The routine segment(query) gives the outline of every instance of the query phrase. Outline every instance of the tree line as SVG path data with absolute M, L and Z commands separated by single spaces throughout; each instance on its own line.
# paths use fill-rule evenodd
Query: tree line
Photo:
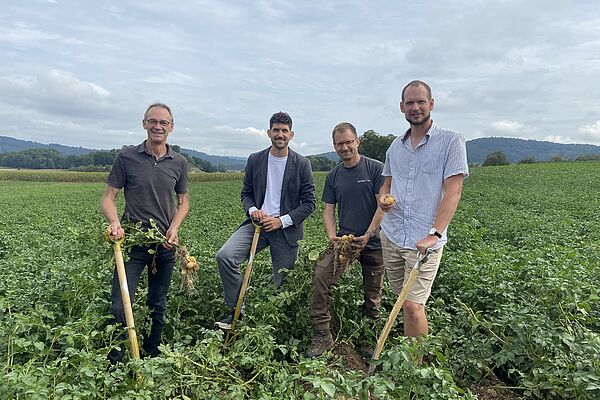
M 65 156 L 55 149 L 28 149 L 15 152 L 0 153 L 0 167 L 31 169 L 62 169 L 80 171 L 109 171 L 114 161 L 119 150 L 118 149 L 94 151 L 84 155 L 69 155 Z M 173 150 L 181 154 L 187 159 L 191 166 L 205 172 L 226 172 L 225 166 L 221 163 L 214 165 L 208 161 L 197 157 L 191 157 L 186 153 L 181 153 L 181 148 L 177 145 L 172 145 Z
M 79 171 L 109 171 L 118 152 L 118 149 L 94 151 L 84 155 L 69 155 L 65 156 L 55 149 L 29 149 L 15 152 L 0 153 L 0 167 L 32 169 L 63 169 Z M 396 137 L 394 134 L 382 135 L 372 130 L 368 130 L 362 135 L 359 150 L 360 154 L 384 162 L 387 149 Z M 206 172 L 225 172 L 228 170 L 223 163 L 214 164 L 199 157 L 193 157 L 182 151 L 179 145 L 172 145 L 173 150 L 183 155 L 188 161 L 191 167 Z M 312 155 L 307 157 L 311 163 L 313 171 L 329 171 L 340 162 L 339 158 L 333 159 L 325 155 Z M 510 165 L 505 153 L 501 151 L 495 151 L 487 154 L 482 166 Z M 600 161 L 600 153 L 591 155 L 581 155 L 572 160 L 573 161 Z M 526 164 L 542 162 L 531 156 L 517 162 L 521 164 Z M 571 161 L 556 154 L 550 162 Z
M 486 158 L 482 165 L 483 167 L 490 166 L 495 166 L 508 165 L 510 164 L 505 153 L 501 151 L 496 151 L 487 154 Z M 572 160 L 565 158 L 560 155 L 556 155 L 549 160 L 551 162 L 576 161 L 600 161 L 600 154 L 585 154 L 576 157 Z M 529 156 L 519 161 L 518 164 L 531 164 L 541 162 L 545 162 L 538 160 L 533 156 Z
M 57 149 L 27 149 L 16 152 L 0 153 L 0 167 L 31 169 L 63 169 L 81 171 L 109 171 L 118 152 L 118 149 L 94 151 L 84 155 L 62 155 Z M 395 137 L 394 135 L 381 135 L 372 130 L 368 130 L 360 137 L 361 141 L 359 149 L 361 154 L 381 161 L 385 161 L 385 152 Z M 179 145 L 172 145 L 173 150 L 181 154 L 187 159 L 191 166 L 205 172 L 226 172 L 226 166 L 222 163 L 214 164 L 198 157 L 193 157 L 182 151 Z M 335 167 L 341 160 L 335 160 L 323 155 L 307 156 L 311 163 L 313 171 L 328 171 Z

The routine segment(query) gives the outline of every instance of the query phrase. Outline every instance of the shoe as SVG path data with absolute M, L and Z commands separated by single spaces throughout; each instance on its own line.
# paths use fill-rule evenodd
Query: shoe
M 333 347 L 333 339 L 330 330 L 315 330 L 313 338 L 311 343 L 305 355 L 309 358 L 319 357 L 326 351 Z
M 234 317 L 234 311 L 232 311 L 226 315 L 222 320 L 215 322 L 215 327 L 222 330 L 231 330 L 232 325 Z M 237 320 L 239 321 L 242 319 L 243 315 L 241 312 Z
M 371 360 L 372 356 L 373 358 L 374 351 L 374 347 L 370 345 L 362 345 L 361 347 L 360 345 L 359 351 L 362 357 L 366 360 Z

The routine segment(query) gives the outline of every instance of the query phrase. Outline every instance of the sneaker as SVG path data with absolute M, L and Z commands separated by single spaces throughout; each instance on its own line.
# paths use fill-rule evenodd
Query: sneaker
M 232 311 L 226 315 L 222 320 L 215 322 L 215 327 L 222 330 L 231 330 L 232 325 L 234 316 L 234 311 Z M 242 318 L 243 316 L 244 315 L 240 313 L 238 320 L 239 322 Z
M 311 343 L 305 355 L 309 358 L 319 357 L 326 351 L 333 347 L 333 339 L 330 330 L 315 330 L 313 338 Z

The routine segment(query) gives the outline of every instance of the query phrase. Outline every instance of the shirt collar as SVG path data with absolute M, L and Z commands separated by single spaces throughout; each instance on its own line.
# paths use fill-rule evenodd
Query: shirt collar
M 426 137 L 426 141 L 429 140 L 430 136 L 435 134 L 437 130 L 437 126 L 434 120 L 430 120 L 432 121 L 432 123 L 425 136 Z M 410 127 L 404 134 L 402 137 L 402 142 L 404 143 L 410 136 Z
M 140 153 L 145 153 L 154 157 L 154 155 L 149 152 L 146 148 L 146 141 L 148 140 L 144 140 L 142 143 L 137 146 L 137 152 Z M 170 145 L 166 143 L 166 149 L 167 149 L 166 153 L 164 157 L 173 158 L 174 158 L 172 149 Z

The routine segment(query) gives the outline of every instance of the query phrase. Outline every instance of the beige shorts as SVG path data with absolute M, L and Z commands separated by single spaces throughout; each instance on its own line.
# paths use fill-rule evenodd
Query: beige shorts
M 403 248 L 390 241 L 381 231 L 380 233 L 385 270 L 392 292 L 397 295 L 401 292 L 405 281 L 415 265 L 417 258 L 417 250 Z M 433 282 L 437 273 L 443 250 L 443 246 L 431 253 L 427 262 L 421 266 L 420 271 L 414 283 L 410 289 L 406 299 L 415 303 L 424 305 L 430 295 Z

